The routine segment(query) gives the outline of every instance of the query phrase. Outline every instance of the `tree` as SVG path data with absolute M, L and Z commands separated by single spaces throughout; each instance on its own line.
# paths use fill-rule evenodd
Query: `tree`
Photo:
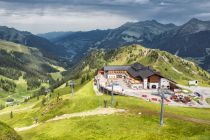
M 83 84 L 85 82 L 86 78 L 85 76 L 82 76 L 80 84 Z
M 5 106 L 1 104 L 0 106 L 0 110 L 4 109 L 5 107 Z
M 58 92 L 57 97 L 57 102 L 58 102 L 60 98 L 60 94 Z
M 13 112 L 11 110 L 10 115 L 10 119 L 14 118 L 13 117 Z
M 46 100 L 46 98 L 44 96 L 42 99 L 42 105 L 45 106 Z
M 37 93 L 37 100 L 39 100 L 39 95 Z

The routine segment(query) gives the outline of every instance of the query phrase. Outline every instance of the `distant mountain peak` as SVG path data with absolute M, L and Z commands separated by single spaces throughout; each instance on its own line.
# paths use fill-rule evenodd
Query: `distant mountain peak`
M 196 18 L 193 18 L 188 21 L 188 22 L 181 26 L 181 28 L 179 30 L 179 34 L 181 33 L 183 35 L 195 33 L 203 31 L 210 30 L 210 22 L 208 21 L 203 21 Z
M 204 22 L 205 21 L 202 21 L 196 18 L 193 18 L 189 20 L 186 24 L 196 24 Z

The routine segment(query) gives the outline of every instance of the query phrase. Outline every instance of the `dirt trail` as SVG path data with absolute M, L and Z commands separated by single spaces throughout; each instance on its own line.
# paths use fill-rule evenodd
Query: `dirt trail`
M 46 122 L 34 124 L 33 125 L 19 128 L 13 128 L 17 131 L 25 131 L 31 129 L 40 125 L 41 124 L 45 123 L 59 120 L 72 118 L 77 117 L 95 116 L 96 115 L 110 115 L 116 113 L 122 113 L 126 111 L 123 109 L 107 108 L 98 108 L 93 110 L 88 111 L 75 113 L 70 114 L 66 114 L 59 116 L 55 116 L 57 117 L 47 120 Z
M 50 122 L 59 120 L 68 119 L 76 117 L 83 117 L 99 115 L 110 115 L 116 113 L 122 113 L 126 111 L 124 109 L 106 108 L 99 108 L 92 110 L 88 111 L 75 113 L 70 114 L 66 114 L 59 116 L 55 116 L 57 117 L 48 120 L 42 123 L 32 124 L 34 125 L 19 128 L 15 128 L 16 131 L 25 131 L 36 127 L 42 124 Z M 183 116 L 178 115 L 171 113 L 167 113 L 166 112 L 165 117 L 168 118 L 174 119 L 187 121 L 196 123 L 201 124 L 205 124 L 210 125 L 210 121 L 208 120 L 199 119 Z M 142 115 L 159 115 L 159 113 L 158 112 L 145 109 L 142 109 L 141 112 Z

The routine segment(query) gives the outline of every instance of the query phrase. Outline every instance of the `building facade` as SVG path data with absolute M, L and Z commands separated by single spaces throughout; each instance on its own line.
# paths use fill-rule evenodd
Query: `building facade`
M 157 72 L 151 68 L 138 63 L 134 63 L 134 64 L 126 66 L 107 66 L 103 67 L 102 72 L 103 70 L 103 75 L 109 80 L 113 80 L 120 79 L 126 82 L 131 88 L 136 89 L 151 89 L 166 88 L 170 89 L 170 84 L 172 81 L 164 77 L 158 72 Z

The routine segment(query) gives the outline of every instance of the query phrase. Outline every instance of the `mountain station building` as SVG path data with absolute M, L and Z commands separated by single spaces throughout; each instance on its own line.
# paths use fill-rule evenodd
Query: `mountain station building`
M 126 82 L 128 86 L 134 89 L 154 89 L 163 88 L 172 89 L 176 88 L 174 87 L 176 83 L 173 81 L 168 79 L 163 76 L 158 72 L 151 68 L 152 67 L 145 66 L 139 63 L 134 63 L 134 64 L 123 66 L 105 66 L 98 72 L 101 74 L 108 80 L 110 81 L 118 80 L 116 79 L 120 80 L 120 79 Z

